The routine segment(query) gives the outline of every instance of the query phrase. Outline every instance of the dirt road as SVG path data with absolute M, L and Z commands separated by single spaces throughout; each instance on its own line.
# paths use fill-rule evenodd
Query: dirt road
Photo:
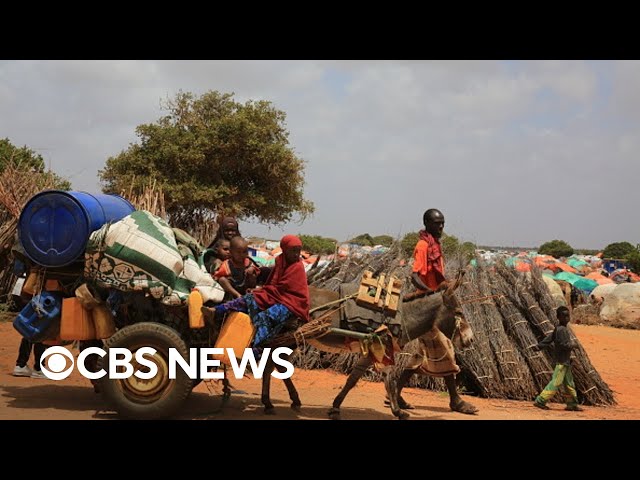
M 619 405 L 612 407 L 585 407 L 585 412 L 565 412 L 561 404 L 551 404 L 552 411 L 542 411 L 532 406 L 530 402 L 500 400 L 465 397 L 480 409 L 479 415 L 469 416 L 451 412 L 448 407 L 448 398 L 446 394 L 410 388 L 404 390 L 404 398 L 417 407 L 410 412 L 412 419 L 500 420 L 557 419 L 640 419 L 640 331 L 616 329 L 602 326 L 572 325 L 593 364 L 615 393 Z M 15 364 L 20 337 L 8 321 L 0 324 L 0 419 L 110 419 L 117 418 L 114 412 L 106 411 L 101 396 L 94 393 L 90 383 L 75 371 L 68 379 L 58 382 L 50 380 L 13 377 L 11 373 Z M 272 383 L 272 399 L 278 413 L 274 416 L 264 416 L 260 402 L 260 381 L 254 379 L 232 380 L 234 391 L 228 403 L 223 408 L 220 395 L 221 387 L 214 383 L 199 385 L 184 405 L 180 419 L 232 419 L 255 420 L 290 419 L 327 419 L 326 413 L 333 399 L 344 383 L 346 376 L 330 371 L 312 371 L 296 370 L 293 379 L 303 403 L 302 412 L 296 413 L 290 409 L 287 393 L 282 382 L 274 379 Z M 390 411 L 383 406 L 384 388 L 382 384 L 362 381 L 349 395 L 342 407 L 342 415 L 344 420 L 391 420 Z

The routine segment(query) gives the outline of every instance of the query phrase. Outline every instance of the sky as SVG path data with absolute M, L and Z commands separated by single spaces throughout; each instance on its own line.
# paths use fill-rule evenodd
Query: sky
M 100 193 L 101 188 L 97 174 L 107 160 L 138 141 L 135 126 L 155 122 L 167 113 L 160 104 L 181 90 L 199 95 L 211 90 L 234 94 L 235 101 L 267 100 L 285 113 L 291 149 L 305 161 L 304 197 L 316 205 L 313 217 L 277 227 L 240 221 L 241 234 L 276 239 L 287 233 L 325 236 L 343 241 L 361 234 L 401 236 L 421 229 L 424 210 L 438 207 L 446 217 L 445 233 L 480 245 L 536 247 L 553 239 L 565 240 L 575 248 L 601 249 L 614 242 L 640 243 L 640 87 L 640 61 L 193 61 L 0 61 L 0 138 L 8 138 L 14 146 L 26 146 L 41 154 L 50 169 L 70 180 L 74 189 Z

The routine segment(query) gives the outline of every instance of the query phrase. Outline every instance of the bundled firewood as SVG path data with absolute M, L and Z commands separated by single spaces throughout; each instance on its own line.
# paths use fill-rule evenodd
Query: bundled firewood
M 12 268 L 13 260 L 11 253 L 16 236 L 18 220 L 23 207 L 30 198 L 41 191 L 55 188 L 56 178 L 51 172 L 36 172 L 22 166 L 11 159 L 5 159 L 5 168 L 0 174 L 0 302 L 6 301 L 9 293 L 15 281 Z
M 136 183 L 135 176 L 131 180 L 129 188 L 120 192 L 120 196 L 127 199 L 134 206 L 136 210 L 145 210 L 165 220 L 168 220 L 165 207 L 165 199 L 164 192 L 161 185 L 157 184 L 156 179 L 150 179 L 138 189 L 135 188 Z
M 517 288 L 512 288 L 514 277 L 505 265 L 499 265 L 496 269 L 503 278 L 507 277 L 511 279 L 511 284 L 505 281 L 502 285 L 504 290 L 509 292 L 513 297 L 518 296 L 519 300 L 514 303 L 520 304 L 520 311 L 527 320 L 536 342 L 552 331 L 558 323 L 554 308 L 550 307 L 553 303 L 550 292 L 546 289 L 541 288 L 536 280 L 541 275 L 534 266 L 531 277 L 519 272 L 515 281 Z M 586 352 L 578 340 L 578 349 L 574 350 L 572 364 L 575 381 L 579 396 L 586 404 L 597 405 L 607 405 L 615 403 L 613 393 L 597 372 L 591 363 Z M 539 387 L 543 388 L 550 379 L 554 364 L 549 352 L 540 353 L 540 357 L 546 357 L 546 362 L 530 357 L 532 373 Z M 543 314 L 543 308 L 551 312 L 548 316 Z M 535 300 L 535 296 L 541 299 L 539 304 Z
M 463 291 L 459 293 L 463 305 L 471 307 L 476 311 L 465 316 L 470 321 L 475 336 L 480 339 L 485 338 L 489 349 L 482 352 L 482 357 L 475 360 L 474 367 L 469 370 L 475 370 L 479 368 L 490 369 L 492 373 L 483 383 L 487 391 L 486 396 L 506 396 L 510 398 L 524 399 L 528 397 L 528 392 L 533 385 L 532 380 L 519 346 L 519 339 L 517 333 L 523 322 L 518 323 L 519 318 L 504 318 L 497 306 L 497 302 L 504 302 L 503 295 L 492 287 L 491 279 L 485 270 L 480 268 L 472 270 Z M 465 362 L 473 361 L 473 346 L 459 354 Z M 486 359 L 493 359 L 492 363 Z
M 215 218 L 215 213 L 208 209 L 194 210 L 175 207 L 169 212 L 166 208 L 164 191 L 161 184 L 152 178 L 142 183 L 133 176 L 128 187 L 121 191 L 120 195 L 130 201 L 137 210 L 145 210 L 167 221 L 172 227 L 179 228 L 193 236 L 201 245 L 206 246 L 214 238 L 218 228 Z

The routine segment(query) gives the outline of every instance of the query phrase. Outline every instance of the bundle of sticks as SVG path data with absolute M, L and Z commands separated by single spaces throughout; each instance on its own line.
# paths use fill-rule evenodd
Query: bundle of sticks
M 330 333 L 331 329 L 331 316 L 343 307 L 339 305 L 326 311 L 316 318 L 304 324 L 295 330 L 291 331 L 287 331 L 273 338 L 268 346 L 274 348 L 282 346 L 292 347 L 294 345 L 303 349 L 307 340 L 320 337 Z

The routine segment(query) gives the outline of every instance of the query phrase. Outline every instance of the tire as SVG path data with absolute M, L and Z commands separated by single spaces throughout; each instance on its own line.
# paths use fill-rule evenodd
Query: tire
M 158 323 L 144 322 L 124 327 L 117 332 L 108 340 L 107 354 L 98 361 L 98 367 L 108 372 L 110 347 L 128 348 L 134 355 L 137 349 L 143 347 L 153 347 L 158 351 L 153 357 L 145 356 L 155 362 L 158 367 L 158 374 L 150 380 L 141 380 L 134 376 L 127 379 L 109 379 L 106 374 L 99 381 L 101 391 L 107 403 L 117 411 L 122 418 L 149 420 L 169 418 L 177 412 L 191 391 L 193 382 L 179 366 L 176 369 L 176 379 L 168 379 L 168 356 L 169 348 L 175 348 L 183 358 L 189 359 L 188 349 L 185 343 L 174 329 Z

